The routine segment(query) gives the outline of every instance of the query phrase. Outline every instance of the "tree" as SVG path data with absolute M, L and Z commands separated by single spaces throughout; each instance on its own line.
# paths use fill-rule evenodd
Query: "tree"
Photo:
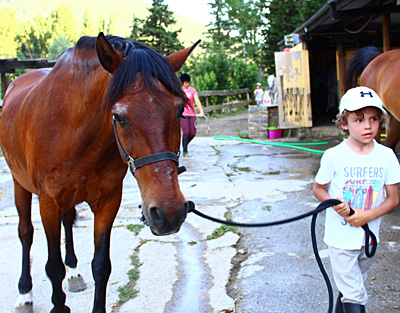
M 18 42 L 14 39 L 20 31 L 20 24 L 18 23 L 15 10 L 0 9 L 0 20 L 2 21 L 0 25 L 0 58 L 11 58 L 16 57 L 18 45 Z
M 177 23 L 173 16 L 173 12 L 168 9 L 168 5 L 164 4 L 164 0 L 153 0 L 152 7 L 148 9 L 149 14 L 145 20 L 141 31 L 140 32 L 140 41 L 161 54 L 167 55 L 173 52 L 184 48 L 178 39 L 178 35 L 181 31 L 181 29 L 174 31 L 167 30 Z
M 81 36 L 95 36 L 97 35 L 96 30 L 95 23 L 93 19 L 92 19 L 88 10 L 86 8 L 83 17 L 83 24 L 81 30 Z
M 278 43 L 284 39 L 284 35 L 292 33 L 296 28 L 300 26 L 320 9 L 326 2 L 326 0 L 271 0 L 268 5 L 269 11 L 265 15 L 269 22 L 268 29 L 263 32 L 265 39 L 264 55 L 268 72 L 275 73 L 274 52 L 280 50 Z
M 56 37 L 53 37 L 51 42 L 48 48 L 49 56 L 48 55 L 49 60 L 57 60 L 64 51 L 71 46 L 70 40 L 66 37 L 61 34 Z
M 98 26 L 98 30 L 99 32 L 103 32 L 106 35 L 110 35 L 114 33 L 114 24 L 116 19 L 116 15 L 115 13 L 111 13 L 109 17 L 108 21 L 107 23 L 103 15 L 100 15 L 99 23 Z
M 130 25 L 131 31 L 129 38 L 132 41 L 139 41 L 142 28 L 144 23 L 144 19 L 137 18 L 134 14 L 131 27 Z
M 52 23 L 52 33 L 57 37 L 61 35 L 68 39 L 71 45 L 78 39 L 78 34 L 77 25 L 76 21 L 72 12 L 66 4 L 61 4 L 56 10 L 51 13 Z
M 211 15 L 214 15 L 214 21 L 207 25 L 208 27 L 208 38 L 210 38 L 212 42 L 214 42 L 216 47 L 219 48 L 222 46 L 229 48 L 234 44 L 234 40 L 232 36 L 231 37 L 232 24 L 228 16 L 228 8 L 224 0 L 215 0 L 214 3 L 210 3 L 212 10 Z M 209 48 L 210 47 L 209 43 L 206 43 L 206 47 Z
M 50 17 L 44 18 L 39 12 L 34 18 L 33 22 L 29 21 L 22 23 L 22 32 L 16 36 L 16 40 L 18 43 L 18 53 L 22 53 L 24 57 L 28 58 L 32 58 L 45 57 L 48 52 L 47 48 L 49 44 L 53 34 L 52 27 L 52 21 Z

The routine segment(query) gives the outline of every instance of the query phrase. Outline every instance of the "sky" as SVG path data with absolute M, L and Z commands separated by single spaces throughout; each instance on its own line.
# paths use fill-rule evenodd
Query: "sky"
M 213 17 L 210 13 L 212 11 L 211 7 L 208 3 L 213 1 L 207 0 L 164 0 L 164 3 L 167 4 L 169 9 L 186 17 L 199 22 L 205 25 L 211 22 Z M 152 0 L 142 0 L 145 2 L 152 3 Z

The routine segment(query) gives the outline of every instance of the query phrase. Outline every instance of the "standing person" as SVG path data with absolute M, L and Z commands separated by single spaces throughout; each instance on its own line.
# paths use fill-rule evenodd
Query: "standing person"
M 185 106 L 183 113 L 183 116 L 181 120 L 181 126 L 183 134 L 182 139 L 183 156 L 188 156 L 188 145 L 191 140 L 195 137 L 196 133 L 195 120 L 196 122 L 196 112 L 194 102 L 199 110 L 199 115 L 200 117 L 204 116 L 203 109 L 199 98 L 196 89 L 190 86 L 190 76 L 187 74 L 183 74 L 179 77 L 182 83 L 182 90 L 186 95 L 189 101 Z
M 271 104 L 271 99 L 270 95 L 269 88 L 270 87 L 266 86 L 263 96 L 262 100 L 263 106 L 271 106 L 272 102 Z
M 338 145 L 326 151 L 321 160 L 321 166 L 316 176 L 312 194 L 321 201 L 333 198 L 340 200 L 341 204 L 328 208 L 326 214 L 324 242 L 329 246 L 329 252 L 333 275 L 337 287 L 340 291 L 336 306 L 336 312 L 354 313 L 365 312 L 365 306 L 368 297 L 364 283 L 366 279 L 370 261 L 365 252 L 364 241 L 364 230 L 360 227 L 367 223 L 379 242 L 380 217 L 392 211 L 399 203 L 398 183 L 400 182 L 400 168 L 399 163 L 392 150 L 378 143 L 373 139 L 379 130 L 382 119 L 386 113 L 382 106 L 382 102 L 377 94 L 372 90 L 366 87 L 358 87 L 348 90 L 341 100 L 336 125 L 345 133 L 349 134 L 349 138 Z M 349 217 L 350 207 L 354 209 L 355 213 Z
M 256 84 L 256 89 L 254 91 L 255 99 L 257 106 L 263 105 L 262 104 L 263 94 L 263 90 L 261 88 L 261 84 L 259 83 Z

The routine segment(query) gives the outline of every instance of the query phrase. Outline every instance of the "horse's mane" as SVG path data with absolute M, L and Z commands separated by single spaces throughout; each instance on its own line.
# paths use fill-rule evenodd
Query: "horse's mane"
M 374 46 L 367 46 L 356 51 L 351 59 L 347 69 L 348 83 L 350 83 L 350 86 L 355 87 L 357 84 L 358 79 L 367 65 L 376 57 L 382 53 Z
M 107 92 L 105 96 L 105 103 L 110 104 L 115 103 L 126 90 L 134 86 L 139 71 L 145 86 L 151 93 L 160 93 L 159 88 L 154 81 L 153 78 L 164 84 L 167 89 L 173 94 L 179 97 L 186 102 L 187 100 L 186 95 L 182 92 L 180 82 L 172 67 L 164 57 L 142 43 L 134 42 L 127 39 L 115 36 L 107 35 L 106 38 L 110 43 L 120 54 L 125 60 L 113 75 L 108 84 Z M 78 40 L 75 49 L 84 50 L 95 50 L 96 37 L 90 37 L 84 36 Z

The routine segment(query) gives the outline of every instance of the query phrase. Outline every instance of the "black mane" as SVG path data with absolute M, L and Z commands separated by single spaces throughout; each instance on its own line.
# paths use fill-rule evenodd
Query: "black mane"
M 139 71 L 145 86 L 151 93 L 156 93 L 160 92 L 159 88 L 153 80 L 153 77 L 160 82 L 173 94 L 179 97 L 186 102 L 187 100 L 186 95 L 182 92 L 180 82 L 172 67 L 164 57 L 142 43 L 134 42 L 127 39 L 115 36 L 107 35 L 106 38 L 110 43 L 120 54 L 125 60 L 113 75 L 108 84 L 107 92 L 105 98 L 105 102 L 109 104 L 115 103 L 124 92 L 129 88 L 133 88 Z M 79 39 L 75 47 L 76 49 L 87 50 L 95 49 L 96 37 L 85 37 Z

